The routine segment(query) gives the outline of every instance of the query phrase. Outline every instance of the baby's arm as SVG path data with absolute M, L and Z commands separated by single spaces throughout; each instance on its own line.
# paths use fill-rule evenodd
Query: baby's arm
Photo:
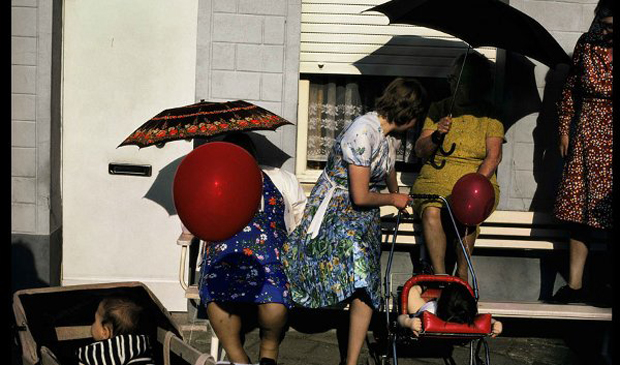
M 409 315 L 415 313 L 424 305 L 425 301 L 421 297 L 422 289 L 419 285 L 415 285 L 410 288 L 408 295 L 407 311 L 409 314 L 401 314 L 397 319 L 399 325 L 405 328 L 410 328 L 413 332 L 416 337 L 422 330 L 422 324 L 420 318 L 415 317 L 413 318 L 409 317 Z
M 410 288 L 408 295 L 408 299 L 407 312 L 411 314 L 415 313 L 425 304 L 425 300 L 421 298 L 422 291 L 422 287 L 418 285 L 415 285 Z
M 397 320 L 399 325 L 402 327 L 406 328 L 410 328 L 415 336 L 418 336 L 421 331 L 422 331 L 422 323 L 420 318 L 416 317 L 411 317 L 410 318 L 408 314 L 400 314 Z

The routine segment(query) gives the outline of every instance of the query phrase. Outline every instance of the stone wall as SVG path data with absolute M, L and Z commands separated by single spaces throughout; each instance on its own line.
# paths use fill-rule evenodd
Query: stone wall
M 22 258 L 28 256 L 28 250 L 35 259 L 30 262 L 33 275 L 46 283 L 59 283 L 60 269 L 60 230 L 61 226 L 60 205 L 60 111 L 59 107 L 60 85 L 60 53 L 61 1 L 13 0 L 11 6 L 11 153 L 11 165 L 12 247 L 15 255 Z
M 199 0 L 198 22 L 196 98 L 215 101 L 242 99 L 259 105 L 295 123 L 297 118 L 301 2 L 297 0 Z M 266 139 L 291 157 L 284 164 L 284 168 L 293 171 L 294 165 L 296 134 L 295 126 L 283 126 L 276 132 L 262 132 Z

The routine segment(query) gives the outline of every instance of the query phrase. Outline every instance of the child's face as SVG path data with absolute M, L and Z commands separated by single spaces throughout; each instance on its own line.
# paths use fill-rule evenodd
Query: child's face
M 91 334 L 93 338 L 97 341 L 108 339 L 111 337 L 111 330 L 109 325 L 104 325 L 102 322 L 104 311 L 103 306 L 100 304 L 95 314 L 95 319 L 91 327 Z

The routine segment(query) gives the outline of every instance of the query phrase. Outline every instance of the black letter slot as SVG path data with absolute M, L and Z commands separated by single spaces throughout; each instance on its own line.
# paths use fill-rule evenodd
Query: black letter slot
M 140 176 L 151 177 L 152 169 L 151 165 L 140 165 L 117 163 L 109 163 L 109 174 L 114 175 L 119 175 Z

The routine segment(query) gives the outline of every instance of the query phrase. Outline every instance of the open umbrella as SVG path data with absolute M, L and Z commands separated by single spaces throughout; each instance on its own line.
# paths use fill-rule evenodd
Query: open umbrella
M 372 8 L 366 11 L 377 11 L 386 15 L 392 23 L 408 24 L 422 26 L 438 30 L 449 34 L 461 39 L 473 47 L 492 46 L 515 52 L 535 59 L 552 68 L 561 63 L 570 64 L 570 58 L 549 32 L 536 21 L 524 13 L 499 0 L 392 0 Z
M 203 101 L 193 104 L 164 110 L 146 122 L 127 137 L 118 147 L 129 145 L 136 145 L 140 148 L 155 145 L 162 145 L 169 141 L 199 137 L 210 137 L 233 131 L 274 130 L 283 125 L 292 123 L 273 113 L 254 104 L 241 100 L 225 102 L 211 102 Z
M 438 30 L 454 36 L 468 43 L 468 52 L 472 47 L 493 46 L 531 57 L 552 68 L 560 64 L 570 64 L 570 59 L 563 49 L 546 29 L 531 17 L 499 0 L 393 0 L 366 10 L 380 12 L 386 15 L 392 23 L 408 24 L 422 26 Z M 438 152 L 446 156 L 452 154 L 455 148 L 454 143 L 447 152 L 443 147 L 443 137 L 439 144 Z M 465 57 L 457 82 L 457 91 L 460 85 L 461 75 L 466 61 Z M 434 155 L 430 163 L 437 168 L 444 167 L 434 163 Z

